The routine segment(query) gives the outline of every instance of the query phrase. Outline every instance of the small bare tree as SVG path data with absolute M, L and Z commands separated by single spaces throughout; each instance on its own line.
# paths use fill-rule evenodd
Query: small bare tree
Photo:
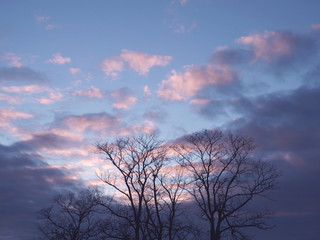
M 178 210 L 182 200 L 182 196 L 184 191 L 185 181 L 183 174 L 183 170 L 177 165 L 174 169 L 171 165 L 169 168 L 162 168 L 155 172 L 152 177 L 150 186 L 149 186 L 145 196 L 145 207 L 147 223 L 148 239 L 165 239 L 172 240 L 176 239 L 184 233 L 185 237 L 190 228 L 186 232 L 187 221 L 180 221 L 179 217 L 181 213 Z
M 97 213 L 100 205 L 100 193 L 96 190 L 83 190 L 77 195 L 70 193 L 55 197 L 53 203 L 50 207 L 44 208 L 39 212 L 41 223 L 38 227 L 41 235 L 39 239 L 52 240 L 83 240 L 98 239 L 99 233 L 97 228 L 99 220 L 95 214 Z
M 180 236 L 184 233 L 184 237 L 188 235 L 191 226 L 187 226 L 188 223 L 184 220 L 181 222 L 179 218 L 181 214 L 179 211 L 179 206 L 181 203 L 183 194 L 185 191 L 185 184 L 186 186 L 185 178 L 183 174 L 183 170 L 184 169 L 180 168 L 174 170 L 169 174 L 165 173 L 165 174 L 161 176 L 160 181 L 161 187 L 164 193 L 162 197 L 163 205 L 165 207 L 167 216 L 167 230 L 168 228 L 167 235 L 167 239 L 170 240 L 176 239 Z M 185 227 L 189 227 L 188 231 L 186 231 Z
M 266 218 L 269 212 L 256 210 L 254 211 L 249 210 L 249 203 L 260 196 L 265 197 L 265 193 L 275 188 L 279 174 L 272 165 L 262 160 L 258 160 L 251 156 L 254 148 L 252 140 L 246 137 L 231 135 L 224 137 L 221 131 L 206 130 L 185 136 L 183 143 L 175 148 L 178 155 L 178 160 L 182 167 L 188 170 L 189 174 L 189 184 L 188 189 L 202 213 L 204 218 L 210 223 L 210 240 L 230 239 L 247 239 L 242 229 L 250 227 L 255 227 L 261 229 L 267 229 L 271 227 L 266 224 Z

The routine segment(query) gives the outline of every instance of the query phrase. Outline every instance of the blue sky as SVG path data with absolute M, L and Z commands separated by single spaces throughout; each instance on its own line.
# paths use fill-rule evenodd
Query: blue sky
M 160 137 L 168 141 L 199 130 L 218 128 L 247 135 L 255 139 L 258 152 L 264 158 L 274 162 L 283 173 L 280 189 L 274 193 L 274 199 L 278 199 L 273 207 L 276 214 L 275 221 L 280 226 L 264 235 L 258 235 L 260 239 L 317 239 L 315 219 L 320 217 L 319 201 L 320 193 L 316 183 L 320 169 L 318 144 L 320 139 L 319 114 L 320 87 L 319 76 L 320 2 L 316 0 L 290 0 L 273 1 L 241 0 L 103 1 L 35 1 L 1 0 L 0 7 L 0 141 L 2 171 L 0 175 L 0 239 L 25 239 L 33 234 L 27 219 L 35 219 L 34 210 L 60 189 L 98 184 L 95 172 L 99 165 L 93 146 L 97 142 L 121 136 L 129 136 L 141 133 L 158 133 Z M 19 198 L 32 204 L 23 212 L 9 211 L 23 206 Z M 23 219 L 19 222 L 21 231 L 14 230 L 17 219 Z M 300 228 L 304 223 L 309 227 Z M 31 191 L 20 191 L 27 188 Z

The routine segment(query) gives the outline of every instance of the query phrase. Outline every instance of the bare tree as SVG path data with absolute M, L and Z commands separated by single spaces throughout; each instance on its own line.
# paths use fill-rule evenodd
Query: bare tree
M 120 138 L 111 143 L 98 144 L 97 149 L 103 156 L 105 161 L 113 166 L 111 171 L 100 174 L 100 179 L 115 190 L 115 198 L 105 202 L 103 204 L 111 213 L 116 218 L 127 226 L 126 231 L 128 233 L 124 239 L 133 239 L 138 240 L 142 239 L 159 240 L 166 239 L 170 240 L 179 239 L 178 237 L 189 235 L 186 232 L 191 232 L 191 228 L 186 228 L 186 221 L 179 221 L 179 216 L 178 207 L 181 201 L 185 183 L 182 171 L 172 171 L 168 173 L 165 167 L 175 163 L 168 153 L 170 146 L 165 144 L 153 135 L 142 135 L 138 137 L 126 138 Z M 119 235 L 108 234 L 116 239 Z M 132 232 L 131 237 L 127 236 Z
M 265 193 L 273 189 L 276 185 L 279 174 L 272 165 L 264 161 L 255 159 L 251 154 L 254 148 L 251 138 L 232 135 L 224 136 L 221 131 L 206 130 L 188 135 L 184 138 L 184 142 L 176 148 L 179 162 L 189 173 L 189 185 L 188 189 L 202 213 L 204 218 L 210 223 L 210 240 L 230 239 L 247 239 L 243 229 L 250 227 L 255 227 L 261 229 L 267 229 L 271 226 L 267 225 L 265 220 L 269 213 L 267 211 L 249 210 L 250 203 L 259 196 L 265 197 Z
M 95 214 L 98 212 L 100 200 L 100 193 L 96 190 L 84 190 L 78 193 L 80 194 L 69 193 L 55 197 L 52 205 L 39 211 L 41 223 L 38 227 L 41 235 L 39 239 L 54 240 L 83 240 L 98 239 L 99 232 L 97 230 L 99 220 Z
M 110 201 L 104 204 L 110 211 L 115 216 L 127 222 L 133 229 L 134 234 L 133 239 L 138 240 L 143 239 L 147 239 L 147 235 L 150 234 L 145 227 L 150 223 L 151 218 L 145 218 L 145 216 L 150 217 L 150 214 L 144 214 L 146 206 L 150 206 L 151 199 L 147 197 L 147 191 L 152 187 L 157 176 L 160 170 L 167 160 L 167 148 L 163 147 L 161 142 L 153 135 L 143 135 L 139 137 L 127 138 L 120 138 L 111 143 L 98 144 L 97 149 L 104 157 L 105 161 L 111 164 L 116 171 L 116 173 L 107 172 L 100 175 L 100 179 L 115 190 L 130 210 L 131 211 L 119 211 L 119 204 L 117 206 Z M 154 205 L 157 207 L 157 200 Z

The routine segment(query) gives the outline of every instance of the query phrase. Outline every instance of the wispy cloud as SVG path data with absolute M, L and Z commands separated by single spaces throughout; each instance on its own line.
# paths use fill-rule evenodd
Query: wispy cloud
M 15 121 L 20 120 L 26 120 L 35 118 L 35 115 L 29 113 L 16 110 L 13 108 L 5 108 L 7 109 L 0 110 L 0 120 L 1 118 L 0 125 L 0 130 L 4 133 L 8 133 L 12 135 L 13 136 L 20 138 L 20 139 L 25 137 L 29 134 L 25 134 L 24 130 L 16 126 Z
M 96 113 L 98 114 L 93 114 L 75 115 L 69 116 L 61 120 L 62 126 L 66 127 L 73 130 L 74 131 L 79 133 L 83 133 L 88 130 L 99 131 L 112 131 L 113 128 L 115 132 L 117 127 L 118 129 L 119 127 L 120 119 L 118 119 L 110 115 L 102 113 Z
M 104 91 L 101 90 L 97 88 L 91 87 L 90 89 L 84 90 L 78 90 L 73 92 L 73 95 L 76 95 L 85 97 L 94 98 L 98 98 L 100 99 L 104 97 Z
M 20 97 L 7 95 L 7 94 L 0 93 L 0 101 L 4 101 L 10 104 L 19 104 L 23 102 L 24 100 Z
M 47 30 L 51 30 L 57 28 L 58 26 L 54 24 L 50 23 L 48 23 L 51 18 L 50 16 L 35 16 L 36 21 L 41 24 L 44 25 L 45 25 L 45 29 Z
M 3 54 L 0 54 L 0 60 L 3 60 L 8 61 L 11 66 L 19 68 L 23 66 L 23 65 L 24 64 L 20 63 L 21 57 L 19 57 L 14 53 L 7 53 Z
M 57 28 L 59 27 L 57 25 L 49 24 L 47 25 L 46 25 L 45 29 L 50 30 Z
M 58 65 L 62 65 L 68 63 L 72 62 L 71 61 L 71 58 L 67 57 L 62 57 L 60 53 L 55 53 L 57 54 L 53 54 L 53 58 L 48 60 L 46 60 L 50 63 L 56 64 Z
M 315 24 L 311 25 L 311 28 L 314 29 L 320 29 L 320 24 Z
M 211 100 L 207 98 L 195 98 L 197 99 L 192 99 L 190 102 L 190 104 L 197 105 L 203 105 L 208 104 Z
M 0 110 L 0 114 L 2 121 L 20 119 L 25 119 L 34 118 L 34 115 L 29 113 L 17 111 L 10 109 L 3 109 L 5 110 Z
M 157 66 L 165 66 L 169 64 L 173 57 L 169 56 L 151 55 L 145 53 L 139 52 L 123 49 L 121 54 L 116 57 L 105 59 L 102 63 L 102 70 L 105 72 L 106 76 L 110 76 L 114 78 L 118 77 L 119 73 L 125 70 L 125 66 L 127 65 L 136 72 L 140 75 L 145 75 L 149 72 L 152 67 Z
M 69 68 L 71 74 L 78 74 L 82 73 L 81 69 L 79 68 Z
M 51 128 L 42 132 L 47 134 L 52 133 L 59 136 L 64 137 L 73 141 L 85 141 L 85 136 L 93 136 L 92 133 L 95 133 L 95 141 L 101 139 L 101 137 L 110 136 L 125 136 L 140 133 L 150 133 L 155 131 L 155 124 L 151 121 L 148 120 L 141 123 L 142 124 L 133 123 L 128 125 L 120 118 L 104 112 L 98 113 L 93 113 L 78 115 L 70 115 L 56 120 L 51 124 Z M 92 145 L 92 141 L 91 143 L 85 143 L 87 144 Z
M 50 105 L 60 101 L 62 101 L 64 100 L 64 96 L 63 93 L 55 91 L 54 92 L 53 90 L 49 92 L 49 96 L 47 97 L 34 98 L 35 100 L 41 104 L 48 105 Z
M 191 0 L 173 0 L 169 2 L 167 10 L 170 24 L 169 23 L 169 28 L 173 30 L 174 33 L 180 33 L 178 34 L 188 33 L 190 32 L 197 27 L 197 25 L 195 19 L 195 15 L 193 18 L 189 16 L 191 12 L 190 9 L 187 9 L 187 3 Z M 185 17 L 187 11 L 188 17 L 188 18 Z M 194 15 L 197 11 L 193 11 Z
M 127 110 L 131 108 L 135 105 L 138 100 L 136 97 L 131 96 L 132 92 L 128 88 L 124 87 L 112 92 L 110 95 L 113 100 L 114 100 L 113 107 L 117 109 L 125 109 Z
M 0 91 L 1 90 L 7 93 L 19 95 L 17 96 L 8 96 L 10 101 L 15 104 L 20 103 L 27 101 L 31 101 L 46 105 L 54 104 L 54 103 L 65 100 L 64 95 L 59 89 L 53 89 L 46 86 L 39 85 L 35 84 L 31 85 L 13 86 L 6 86 L 0 87 Z M 32 98 L 29 97 L 29 95 L 32 95 Z M 22 99 L 21 96 L 25 96 Z
M 51 17 L 49 16 L 35 16 L 36 19 L 38 23 L 48 22 L 46 21 L 50 20 Z
M 179 0 L 179 1 L 182 6 L 186 5 L 189 1 L 190 0 Z
M 144 95 L 144 97 L 148 97 L 152 95 L 152 94 L 148 86 L 147 85 L 143 87 Z
M 6 86 L 0 87 L 1 90 L 6 92 L 13 93 L 37 93 L 47 91 L 49 91 L 49 88 L 45 86 L 37 85 L 27 85 L 23 86 Z
M 128 135 L 133 134 L 142 133 L 151 134 L 155 132 L 156 130 L 156 125 L 153 121 L 147 120 L 146 121 L 142 121 L 144 122 L 140 125 L 134 124 L 130 127 L 130 131 Z
M 186 33 L 190 32 L 198 26 L 194 23 L 193 23 L 189 25 L 178 23 L 174 23 L 169 27 L 173 29 L 175 33 Z

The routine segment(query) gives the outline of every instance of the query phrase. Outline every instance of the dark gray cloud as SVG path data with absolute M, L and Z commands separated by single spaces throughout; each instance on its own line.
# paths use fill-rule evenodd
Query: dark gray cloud
M 320 190 L 318 186 L 320 167 L 320 160 L 319 162 L 320 150 L 319 146 L 320 140 L 320 129 L 319 125 L 320 115 L 320 88 L 313 88 L 301 87 L 293 91 L 285 93 L 275 93 L 252 99 L 243 98 L 233 103 L 233 109 L 242 114 L 242 118 L 225 126 L 226 129 L 231 129 L 245 135 L 253 137 L 257 146 L 256 153 L 259 157 L 268 159 L 274 163 L 278 169 L 282 171 L 282 175 L 278 189 L 271 194 L 274 201 L 267 204 L 276 212 L 274 222 L 279 225 L 267 234 L 263 233 L 257 233 L 257 239 L 270 239 L 271 236 L 284 236 L 280 239 L 315 239 L 315 235 L 311 233 L 307 233 L 306 229 L 310 231 L 316 232 L 318 227 L 315 219 L 320 218 Z M 301 227 L 307 224 L 307 228 Z M 309 235 L 309 238 L 302 238 Z
M 240 118 L 230 122 L 223 127 L 225 131 L 233 131 L 243 135 L 248 135 L 254 139 L 256 146 L 255 154 L 259 157 L 272 161 L 282 173 L 279 183 L 279 187 L 270 195 L 273 201 L 261 202 L 276 213 L 272 222 L 279 226 L 267 232 L 259 232 L 253 231 L 255 239 L 265 240 L 276 237 L 283 240 L 296 239 L 316 239 L 315 233 L 318 228 L 316 219 L 320 219 L 320 190 L 318 186 L 320 167 L 319 157 L 320 153 L 320 129 L 319 125 L 320 119 L 320 86 L 315 84 L 307 84 L 294 90 L 288 91 L 281 91 L 270 94 L 265 94 L 258 97 L 247 97 L 239 95 L 229 99 L 219 100 L 213 100 L 201 108 L 202 114 L 215 119 L 225 116 L 230 112 L 240 114 Z M 315 80 L 319 75 L 316 68 L 307 80 Z
M 47 206 L 50 199 L 59 192 L 67 190 L 74 190 L 79 188 L 83 185 L 80 181 L 72 180 L 69 176 L 67 171 L 62 169 L 54 168 L 47 164 L 41 156 L 37 154 L 23 151 L 19 148 L 24 144 L 17 143 L 10 146 L 5 146 L 0 144 L 0 230 L 0 239 L 7 240 L 15 240 L 22 239 L 29 240 L 34 239 L 36 230 L 37 212 L 41 207 Z
M 312 87 L 310 88 L 319 87 L 320 85 L 319 77 L 320 75 L 320 64 L 317 63 L 317 64 L 310 69 L 304 76 L 304 84 L 307 86 Z
M 317 37 L 311 34 L 298 34 L 288 31 L 277 31 L 274 35 L 270 36 L 266 41 L 270 48 L 267 50 L 272 50 L 271 48 L 283 48 L 287 47 L 290 49 L 288 54 L 280 54 L 273 56 L 271 60 L 268 64 L 270 64 L 272 68 L 278 71 L 285 70 L 283 69 L 298 67 L 296 64 L 307 63 L 318 53 L 318 41 Z M 282 44 L 286 45 L 288 46 L 282 46 Z
M 250 72 L 262 74 L 268 78 L 270 83 L 257 79 L 258 84 L 273 84 L 277 81 L 283 81 L 282 75 L 298 73 L 292 81 L 301 86 L 292 91 L 284 89 L 280 91 L 266 94 L 264 90 L 249 86 L 248 81 L 244 76 L 236 82 L 237 86 L 229 86 L 225 89 L 207 88 L 198 93 L 212 100 L 196 109 L 203 115 L 214 120 L 225 117 L 241 116 L 227 124 L 222 128 L 227 131 L 233 131 L 253 138 L 257 147 L 255 154 L 259 157 L 271 160 L 282 173 L 279 184 L 279 188 L 270 195 L 274 201 L 262 202 L 275 212 L 274 223 L 278 225 L 275 229 L 265 232 L 254 232 L 254 239 L 266 240 L 274 238 L 286 240 L 293 239 L 317 239 L 316 234 L 318 227 L 316 219 L 320 219 L 320 190 L 318 186 L 320 169 L 320 150 L 319 146 L 320 140 L 320 86 L 319 82 L 320 70 L 317 59 L 319 51 L 319 35 L 311 33 L 303 35 L 285 31 L 253 35 L 246 39 L 241 39 L 251 43 L 244 47 L 219 49 L 213 56 L 211 60 L 215 63 L 229 64 L 232 68 L 240 71 L 244 67 Z M 285 81 L 291 81 L 287 76 Z M 252 91 L 256 89 L 256 94 Z
M 318 123 L 320 116 L 320 105 L 316 103 L 320 102 L 320 88 L 313 88 L 302 87 L 288 93 L 275 93 L 263 96 L 253 99 L 249 99 L 243 98 L 234 103 L 233 108 L 242 114 L 242 118 L 238 120 L 241 125 L 241 130 L 257 137 L 258 146 L 263 146 L 264 150 L 281 151 L 293 150 L 297 151 L 304 150 L 309 151 L 315 148 L 320 140 L 320 129 Z M 268 141 L 268 137 L 273 138 L 273 142 Z M 261 134 L 266 138 L 258 138 Z
M 34 134 L 31 139 L 28 140 L 15 143 L 12 147 L 17 149 L 24 150 L 31 150 L 44 148 L 49 149 L 65 149 L 79 144 L 79 142 L 66 137 L 61 136 L 51 133 L 44 133 L 42 134 Z
M 31 69 L 27 67 L 9 67 L 11 68 L 5 67 L 0 67 L 0 82 L 13 82 L 11 81 L 21 82 L 42 83 L 47 81 L 45 75 L 34 71 Z
M 253 52 L 249 50 L 238 48 L 231 48 L 227 47 L 229 48 L 223 48 L 219 50 L 218 50 L 212 55 L 212 59 L 213 63 L 222 64 L 229 64 L 234 66 L 235 65 L 241 64 L 248 63 L 253 56 Z

